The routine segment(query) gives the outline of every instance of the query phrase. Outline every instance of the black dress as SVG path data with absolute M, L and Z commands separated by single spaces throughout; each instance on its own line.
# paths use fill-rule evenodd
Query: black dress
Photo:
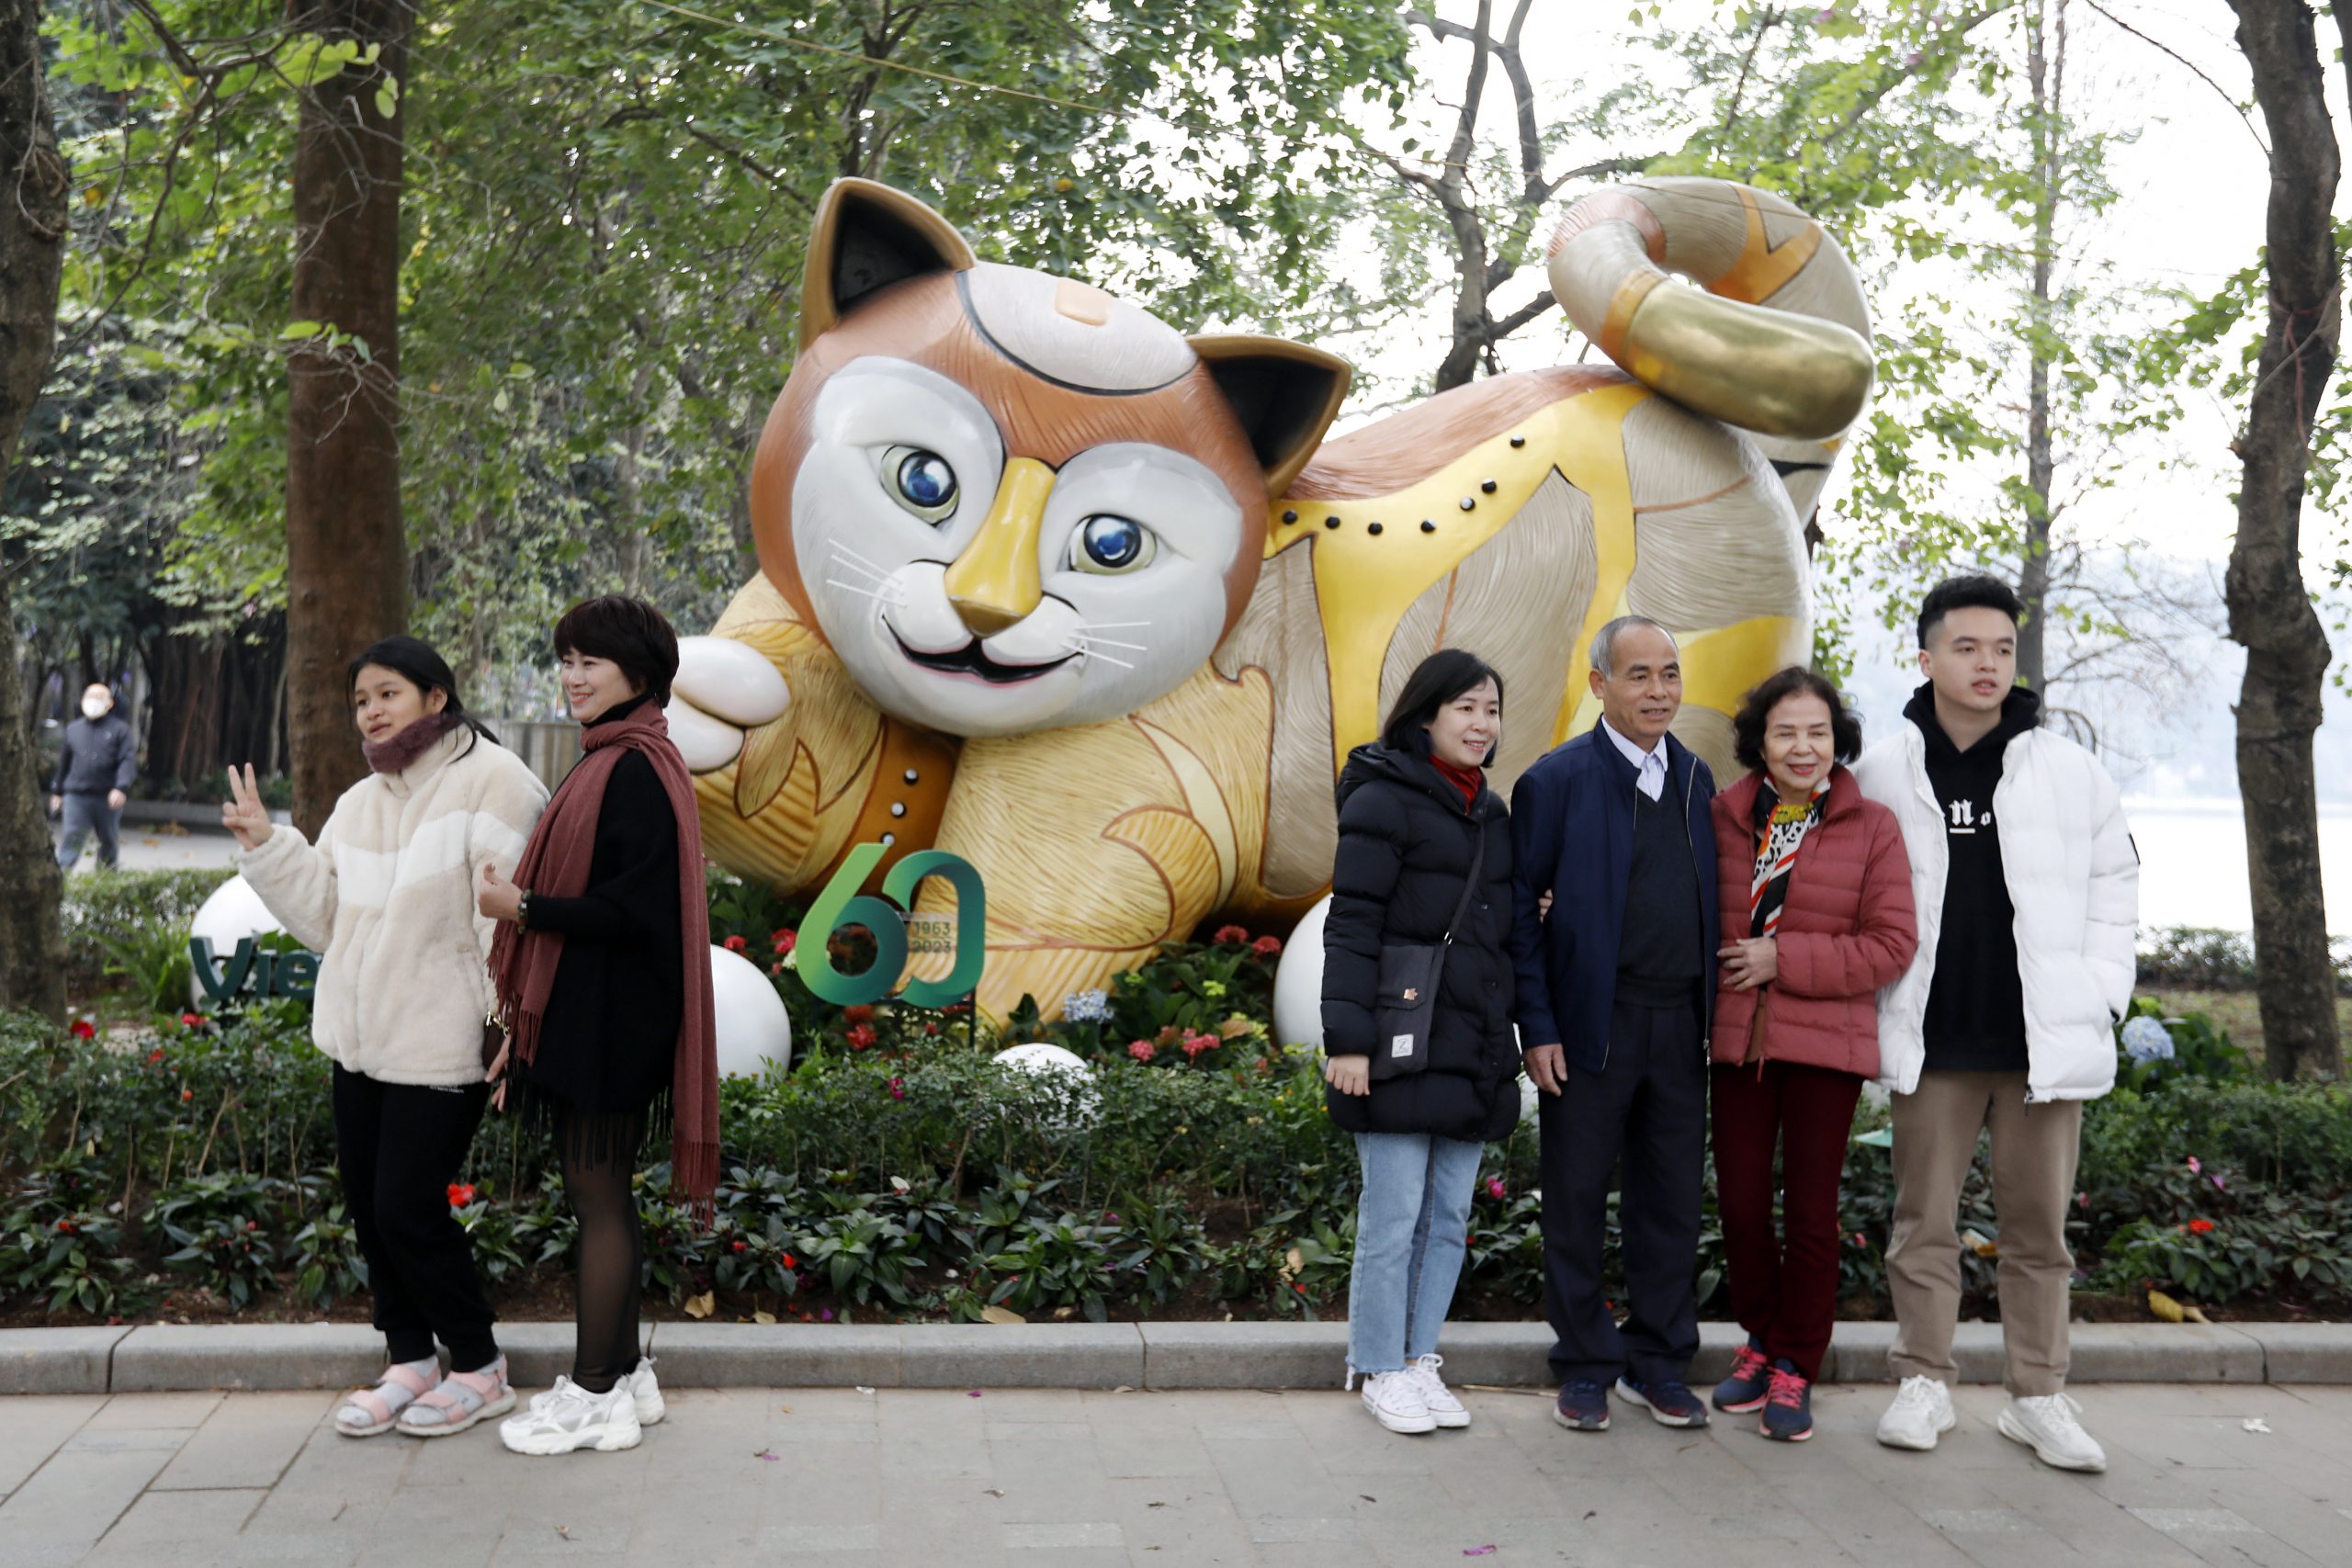
M 1349 1096 L 1327 1088 L 1327 1107 L 1335 1124 L 1351 1133 L 1430 1134 L 1475 1143 L 1504 1139 L 1517 1123 L 1520 1056 L 1512 1031 L 1514 976 L 1510 954 L 1512 849 L 1508 809 L 1492 789 L 1482 786 L 1470 805 L 1428 758 L 1372 744 L 1351 751 L 1338 785 L 1340 803 L 1332 901 L 1326 924 L 1322 1005 L 1326 1055 L 1374 1054 L 1373 1009 L 1382 945 L 1437 943 L 1445 937 L 1481 836 L 1486 846 L 1478 881 L 1443 964 L 1425 1070 L 1372 1083 L 1370 1096 Z
M 586 1111 L 641 1112 L 670 1089 L 683 1004 L 683 963 L 677 819 L 653 764 L 634 749 L 626 750 L 608 779 L 595 830 L 588 886 L 578 897 L 532 897 L 530 928 L 563 935 L 564 946 L 545 1010 L 535 1062 L 521 1069 L 531 1100 Z M 597 719 L 599 726 L 635 711 L 644 697 Z

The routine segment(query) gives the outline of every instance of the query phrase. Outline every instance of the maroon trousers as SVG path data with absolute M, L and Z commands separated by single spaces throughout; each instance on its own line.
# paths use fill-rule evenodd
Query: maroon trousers
M 1852 1120 L 1863 1080 L 1855 1074 L 1769 1059 L 1762 1066 L 1719 1066 L 1713 1069 L 1713 1132 L 1719 1213 L 1722 1221 L 1733 1312 L 1740 1325 L 1760 1339 L 1765 1357 L 1788 1359 L 1806 1380 L 1814 1380 L 1831 1338 L 1839 1269 L 1839 1188 Z M 1774 1222 L 1774 1157 L 1780 1154 L 1782 1221 L 1777 1232 Z

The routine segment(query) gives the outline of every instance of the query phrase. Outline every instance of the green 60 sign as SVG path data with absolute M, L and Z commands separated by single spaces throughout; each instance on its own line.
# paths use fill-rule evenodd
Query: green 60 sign
M 795 950 L 797 973 L 815 997 L 839 1007 L 868 1003 L 885 998 L 907 965 L 910 949 L 908 917 L 918 884 L 933 874 L 946 879 L 957 894 L 954 965 L 944 980 L 910 980 L 901 997 L 915 1006 L 938 1007 L 961 999 L 977 987 L 985 955 L 985 904 L 982 882 L 976 868 L 960 857 L 943 851 L 918 852 L 902 859 L 885 875 L 881 897 L 857 893 L 887 851 L 879 842 L 854 847 L 808 912 Z M 833 966 L 828 942 L 840 928 L 862 925 L 871 932 L 877 952 L 871 966 L 862 974 L 845 975 Z

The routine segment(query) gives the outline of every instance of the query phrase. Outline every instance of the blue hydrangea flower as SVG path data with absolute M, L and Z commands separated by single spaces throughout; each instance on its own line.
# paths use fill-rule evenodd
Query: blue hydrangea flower
M 1100 989 L 1088 989 L 1065 997 L 1063 1017 L 1065 1021 L 1081 1024 L 1108 1022 L 1112 1015 L 1107 994 Z
M 2173 1060 L 2176 1055 L 2175 1044 L 2170 1032 L 2161 1021 L 2148 1016 L 2137 1016 L 2123 1024 L 2121 1038 L 2126 1054 L 2134 1064 L 2157 1060 Z

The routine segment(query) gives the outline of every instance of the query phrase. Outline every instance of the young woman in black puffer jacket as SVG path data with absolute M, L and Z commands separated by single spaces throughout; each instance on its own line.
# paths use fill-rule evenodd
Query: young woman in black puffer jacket
M 1377 742 L 1353 750 L 1339 779 L 1340 832 L 1325 940 L 1323 1008 L 1329 1114 L 1356 1138 L 1363 1177 L 1350 1303 L 1350 1378 L 1364 1376 L 1363 1403 L 1386 1429 L 1408 1433 L 1468 1426 L 1469 1414 L 1439 1378 L 1436 1342 L 1462 1267 L 1471 1202 L 1485 1143 L 1507 1136 L 1517 1121 L 1519 1054 L 1512 1029 L 1513 972 L 1510 953 L 1511 846 L 1507 807 L 1483 778 L 1501 735 L 1502 681 L 1487 664 L 1456 649 L 1426 659 L 1409 677 Z M 1446 942 L 1424 1066 L 1374 1081 L 1370 1066 L 1384 1046 L 1374 1020 L 1383 947 Z M 1477 882 L 1464 899 L 1475 863 Z

